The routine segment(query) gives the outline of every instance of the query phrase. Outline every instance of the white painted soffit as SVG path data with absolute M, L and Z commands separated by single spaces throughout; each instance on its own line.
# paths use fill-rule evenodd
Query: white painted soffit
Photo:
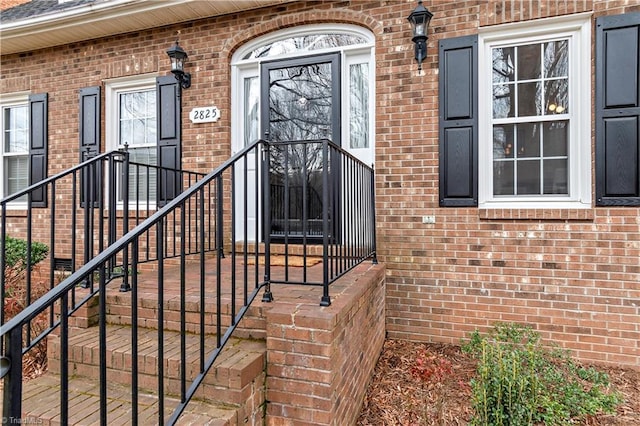
M 7 54 L 31 51 L 38 49 L 151 28 L 263 7 L 290 2 L 292 0 L 215 0 L 201 1 L 179 0 L 109 0 L 79 6 L 56 12 L 0 24 L 0 54 Z

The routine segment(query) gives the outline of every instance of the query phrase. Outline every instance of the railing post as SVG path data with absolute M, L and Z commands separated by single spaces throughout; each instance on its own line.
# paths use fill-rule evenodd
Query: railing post
M 8 354 L 9 370 L 4 379 L 3 400 L 3 423 L 12 424 L 20 424 L 22 415 L 21 403 L 22 401 L 22 327 L 18 326 L 11 330 L 7 336 L 5 344 L 6 353 Z M 6 362 L 5 358 L 2 362 Z
M 125 149 L 122 153 L 123 157 L 122 168 L 124 169 L 122 186 L 124 187 L 123 196 L 123 228 L 122 235 L 125 235 L 128 231 L 129 205 L 129 158 L 128 145 L 125 145 Z M 128 244 L 123 250 L 123 279 L 119 291 L 122 292 L 127 292 L 131 290 L 131 287 L 129 283 L 129 263 Z M 114 184 L 113 188 L 117 187 L 115 183 L 116 179 L 116 172 L 114 169 Z M 111 191 L 115 200 L 117 196 L 117 191 Z M 116 211 L 115 207 L 112 213 L 115 217 Z
M 263 229 L 265 248 L 265 273 L 264 277 L 265 285 L 265 291 L 262 298 L 262 302 L 273 302 L 273 296 L 271 291 L 270 272 L 270 255 L 271 233 L 271 208 L 270 199 L 271 195 L 270 190 L 270 155 L 271 155 L 269 142 L 265 141 L 263 145 L 262 154 L 262 172 L 263 216 Z M 256 238 L 256 245 L 258 241 L 258 238 Z
M 371 232 L 372 242 L 373 258 L 372 260 L 373 264 L 378 264 L 377 255 L 376 230 L 376 216 L 375 185 L 375 173 L 374 164 L 371 167 L 371 213 L 372 217 L 371 220 L 372 228 Z
M 328 162 L 329 147 L 328 140 L 324 139 L 322 143 L 322 182 L 323 211 L 322 215 L 323 227 L 323 295 L 321 299 L 320 306 L 327 306 L 331 305 L 331 300 L 329 294 L 329 252 L 329 216 L 328 212 L 329 204 L 329 177 Z
M 94 186 L 93 179 L 93 171 L 94 163 L 90 163 L 83 167 L 81 174 L 83 175 L 82 182 L 82 195 L 84 199 L 84 230 L 83 228 L 84 236 L 83 252 L 84 258 L 83 264 L 88 263 L 91 258 L 93 249 L 93 226 L 92 228 L 93 216 L 92 214 L 93 210 L 94 195 L 93 186 Z M 93 288 L 92 276 L 89 276 L 81 285 L 82 288 Z M 89 158 L 89 148 L 87 148 L 87 158 Z
M 6 204 L 2 203 L 0 206 L 1 211 L 0 232 L 0 303 L 0 308 L 5 306 L 5 288 L 6 284 L 4 271 L 6 266 L 5 243 L 6 235 Z M 5 320 L 4 309 L 0 309 L 0 324 L 4 324 Z M 0 339 L 0 353 L 4 353 L 4 340 Z

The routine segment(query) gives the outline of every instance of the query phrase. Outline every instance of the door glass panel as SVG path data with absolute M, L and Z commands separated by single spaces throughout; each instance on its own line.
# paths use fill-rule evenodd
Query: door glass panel
M 269 138 L 273 141 L 283 141 L 325 139 L 332 139 L 331 125 L 332 97 L 332 79 L 330 63 L 322 63 L 269 70 Z
M 250 77 L 244 79 L 244 111 L 246 112 L 244 126 L 244 145 L 247 146 L 258 139 L 259 119 L 258 109 L 259 103 L 259 81 L 258 77 Z
M 313 34 L 309 35 L 288 38 L 281 40 L 259 47 L 245 55 L 242 59 L 262 58 L 294 53 L 298 53 L 316 50 L 363 44 L 367 44 L 367 40 L 360 36 L 347 34 Z
M 334 129 L 338 128 L 335 122 L 335 86 L 338 82 L 333 62 L 313 62 L 280 67 L 276 64 L 270 64 L 268 71 L 268 108 L 266 129 L 269 141 L 282 143 L 274 145 L 271 150 L 270 184 L 271 196 L 271 235 L 275 237 L 322 237 L 322 220 L 323 211 L 322 198 L 322 142 L 313 142 L 320 140 L 334 140 Z
M 350 78 L 349 120 L 349 133 L 350 137 L 349 144 L 350 149 L 369 148 L 369 76 L 367 62 L 360 64 L 354 64 L 350 66 L 349 74 Z

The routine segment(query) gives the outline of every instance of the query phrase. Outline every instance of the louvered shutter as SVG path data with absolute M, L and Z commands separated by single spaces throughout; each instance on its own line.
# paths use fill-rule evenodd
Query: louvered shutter
M 158 165 L 162 168 L 181 169 L 181 112 L 180 87 L 174 76 L 163 76 L 157 78 L 157 109 Z M 161 169 L 157 180 L 158 184 L 157 198 L 158 205 L 162 206 L 179 194 L 182 189 L 181 181 L 179 173 Z
M 439 194 L 440 206 L 477 206 L 478 202 L 478 95 L 477 36 L 467 36 L 441 40 L 439 44 Z
M 621 15 L 598 18 L 596 22 L 596 206 L 640 206 L 640 29 L 640 13 L 629 13 Z
M 48 93 L 29 95 L 29 185 L 32 185 L 46 178 L 47 174 L 47 154 L 48 132 Z M 47 207 L 47 192 L 45 187 L 41 187 L 31 192 L 31 197 L 32 207 Z
M 101 136 L 100 128 L 101 118 L 101 90 L 100 86 L 82 88 L 79 93 L 79 133 L 80 137 L 79 144 L 79 161 L 83 162 L 98 155 L 100 150 Z M 87 191 L 92 194 L 94 199 L 93 206 L 97 207 L 97 202 L 96 197 L 100 194 L 99 189 L 100 180 L 102 176 L 97 165 L 91 172 L 87 169 L 82 175 L 81 190 L 81 203 L 84 207 L 84 201 L 88 196 Z

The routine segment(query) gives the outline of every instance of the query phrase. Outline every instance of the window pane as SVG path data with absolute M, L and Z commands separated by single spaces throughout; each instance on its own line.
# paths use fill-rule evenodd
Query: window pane
M 493 135 L 493 147 L 494 159 L 513 158 L 514 154 L 514 125 L 503 125 L 501 126 L 494 126 Z
M 541 45 L 538 44 L 531 45 L 519 46 L 517 49 L 517 76 L 518 80 L 522 80 L 537 79 L 541 78 L 540 65 L 541 67 Z
M 541 115 L 542 95 L 542 85 L 538 82 L 533 83 L 521 83 L 517 85 L 518 89 L 518 117 L 533 116 Z
M 333 106 L 332 101 L 332 76 L 330 63 L 320 63 L 311 65 L 293 66 L 280 69 L 273 69 L 269 71 L 270 86 L 269 91 L 269 132 L 271 140 L 280 141 L 323 139 L 333 140 L 331 120 Z
M 246 54 L 243 59 L 261 58 L 292 53 L 346 46 L 351 46 L 361 44 L 366 44 L 367 40 L 357 35 L 343 34 L 316 34 L 306 36 L 292 37 L 277 41 L 260 47 Z
M 157 190 L 156 184 L 157 180 L 157 169 L 145 167 L 144 165 L 157 165 L 157 150 L 154 148 L 133 148 L 129 150 L 130 156 L 130 162 L 142 164 L 140 165 L 132 165 L 129 171 L 129 201 L 139 200 L 142 204 L 148 202 L 155 203 Z
M 540 123 L 524 123 L 517 126 L 517 155 L 519 158 L 528 157 L 540 157 Z
M 5 196 L 8 196 L 25 188 L 28 186 L 28 156 L 13 156 L 5 158 L 5 172 L 6 176 L 5 181 Z M 26 201 L 26 197 L 20 199 L 17 201 Z
M 120 110 L 119 112 L 121 120 L 128 120 L 132 118 L 133 114 L 132 99 L 131 94 L 120 94 Z
M 148 144 L 156 145 L 157 143 L 157 123 L 155 117 L 146 120 L 146 139 Z
M 143 165 L 157 165 L 157 142 L 156 99 L 155 89 L 149 89 L 120 93 L 119 96 L 120 100 L 119 123 L 119 147 L 127 144 L 130 155 L 130 162 L 142 164 L 140 166 L 132 165 L 129 171 L 129 186 L 128 190 L 129 200 L 133 202 L 137 200 L 141 203 L 156 203 L 156 189 L 157 172 L 156 168 L 148 168 Z M 122 195 L 122 189 L 118 194 Z
M 133 129 L 132 122 L 128 120 L 120 122 L 120 138 L 119 145 L 123 146 L 132 144 L 133 136 Z
M 515 74 L 514 61 L 514 47 L 508 47 L 506 48 L 497 48 L 492 50 L 493 72 L 493 83 L 505 83 L 514 81 Z
M 567 160 L 563 159 L 544 160 L 544 194 L 568 194 L 568 175 Z
M 527 195 L 540 194 L 540 160 L 524 160 L 517 162 L 517 195 Z
M 497 85 L 493 86 L 493 118 L 503 118 L 514 117 L 515 113 L 514 108 L 515 104 L 514 97 L 515 96 L 514 85 L 511 84 L 507 85 Z
M 133 121 L 133 134 L 132 141 L 131 145 L 142 145 L 147 143 L 146 138 L 147 131 L 146 122 L 142 119 L 137 119 Z
M 545 77 L 567 77 L 569 72 L 568 61 L 568 40 L 561 40 L 559 41 L 545 43 L 544 48 L 544 73 Z
M 369 148 L 369 79 L 368 64 L 364 64 L 356 64 L 350 66 L 350 109 L 349 113 L 350 139 L 350 148 Z
M 494 161 L 494 170 L 493 183 L 494 195 L 514 195 L 514 174 L 513 161 Z
M 119 145 L 140 146 L 151 145 L 155 145 L 157 140 L 156 135 L 156 119 L 155 90 L 144 90 L 135 92 L 123 93 L 120 94 L 120 126 Z
M 245 115 L 244 130 L 244 145 L 246 146 L 259 139 L 259 81 L 258 77 L 250 77 L 244 79 L 244 111 Z
M 28 152 L 28 109 L 26 105 L 24 106 L 20 106 L 4 108 L 4 153 L 24 153 Z
M 568 121 L 559 121 L 557 122 L 549 122 L 544 124 L 543 147 L 543 153 L 545 157 L 568 156 L 568 141 L 569 137 L 568 132 L 569 128 Z
M 565 114 L 569 113 L 568 100 L 568 78 L 562 78 L 562 79 L 547 81 L 545 82 L 546 104 L 547 106 L 545 114 Z
M 130 150 L 130 161 L 140 163 L 152 165 L 157 165 L 157 150 L 154 148 L 135 148 Z

